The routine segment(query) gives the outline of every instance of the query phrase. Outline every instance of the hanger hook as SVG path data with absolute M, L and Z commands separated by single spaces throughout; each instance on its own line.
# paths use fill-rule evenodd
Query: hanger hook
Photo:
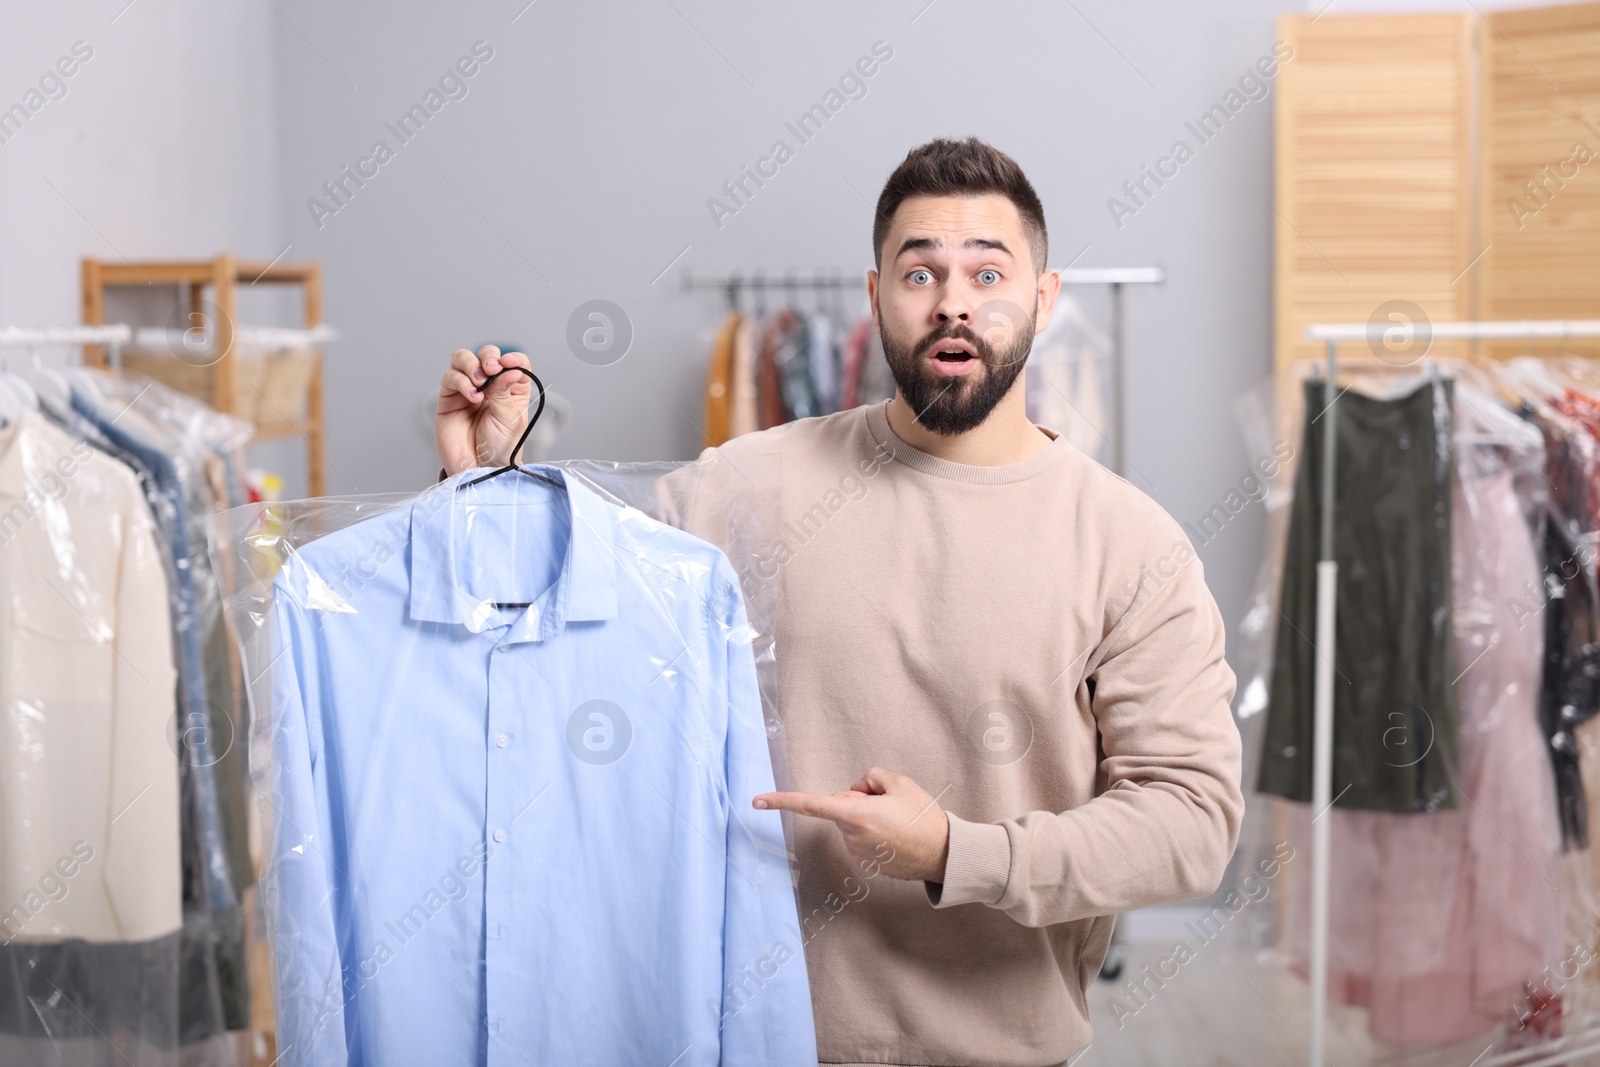
M 546 392 L 541 380 L 528 368 L 514 366 L 505 368 L 488 378 L 481 389 L 486 395 L 488 386 L 496 379 L 510 371 L 521 371 L 529 377 L 538 391 L 538 402 L 529 422 L 513 448 L 508 459 L 508 465 L 514 467 L 520 466 L 517 461 L 527 440 L 542 414 L 546 403 Z
M 473 485 L 511 470 L 521 470 L 518 459 L 527 441 L 543 412 L 546 402 L 546 391 L 541 380 L 528 368 L 514 366 L 505 368 L 488 377 L 479 390 L 487 397 L 489 386 L 498 378 L 509 372 L 518 371 L 525 373 L 532 380 L 538 391 L 538 402 L 533 414 L 509 455 L 507 465 L 464 484 L 462 487 Z M 541 480 L 550 481 L 541 475 L 537 475 Z

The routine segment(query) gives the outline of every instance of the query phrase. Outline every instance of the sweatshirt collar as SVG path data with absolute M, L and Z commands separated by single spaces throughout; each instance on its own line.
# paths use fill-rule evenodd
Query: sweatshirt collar
M 888 421 L 886 412 L 889 401 L 884 401 L 864 408 L 866 423 L 872 436 L 882 450 L 892 452 L 894 461 L 925 474 L 949 480 L 974 484 L 1007 484 L 1026 480 L 1054 465 L 1072 448 L 1064 436 L 1044 427 L 1039 427 L 1052 441 L 1038 453 L 1020 462 L 995 466 L 962 464 L 931 455 L 908 444 L 896 435 Z

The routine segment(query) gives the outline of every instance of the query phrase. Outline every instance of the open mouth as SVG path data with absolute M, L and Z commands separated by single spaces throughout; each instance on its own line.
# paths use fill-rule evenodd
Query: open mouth
M 958 374 L 979 363 L 979 358 L 966 341 L 952 339 L 939 341 L 928 354 L 929 361 L 936 372 L 946 374 Z

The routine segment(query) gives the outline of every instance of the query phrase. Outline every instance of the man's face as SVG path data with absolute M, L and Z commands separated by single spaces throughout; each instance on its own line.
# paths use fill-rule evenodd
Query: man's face
M 914 196 L 900 203 L 882 251 L 883 265 L 876 287 L 877 321 L 888 363 L 901 393 L 924 428 L 947 437 L 964 433 L 980 425 L 1016 382 L 1029 352 L 1035 331 L 1039 282 L 1018 211 L 1009 200 L 997 194 L 967 197 Z

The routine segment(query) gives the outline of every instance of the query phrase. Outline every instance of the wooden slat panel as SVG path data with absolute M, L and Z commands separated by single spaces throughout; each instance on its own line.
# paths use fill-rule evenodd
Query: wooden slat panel
M 1484 34 L 1481 233 L 1489 249 L 1480 265 L 1483 317 L 1495 319 L 1600 318 L 1600 4 L 1590 3 L 1515 12 L 1490 12 Z M 1506 342 L 1485 347 L 1489 354 L 1504 357 L 1527 351 L 1527 344 Z M 1600 341 L 1562 343 L 1561 350 L 1600 355 Z
M 1495 11 L 1486 15 L 1494 32 L 1501 33 L 1514 37 L 1519 34 L 1591 28 L 1594 22 L 1596 4 L 1567 4 L 1550 7 Z
M 1470 318 L 1473 306 L 1470 279 L 1462 275 L 1471 258 L 1470 78 L 1474 28 L 1470 14 L 1403 16 L 1281 16 L 1278 35 L 1295 50 L 1281 66 L 1276 113 L 1275 360 L 1280 367 L 1296 359 L 1322 356 L 1321 347 L 1303 340 L 1305 327 L 1312 322 L 1366 322 L 1381 305 L 1394 300 L 1411 301 L 1435 322 Z M 1438 342 L 1435 354 L 1457 354 L 1462 346 Z

